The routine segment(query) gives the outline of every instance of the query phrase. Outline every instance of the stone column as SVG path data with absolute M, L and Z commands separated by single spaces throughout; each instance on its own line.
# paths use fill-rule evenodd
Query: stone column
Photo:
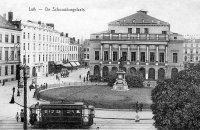
M 128 60 L 127 64 L 130 64 L 130 60 L 131 62 L 130 57 L 130 45 L 128 45 L 128 49 L 127 60 Z
M 156 45 L 156 65 L 158 65 L 158 45 Z
M 159 69 L 155 68 L 155 80 L 158 80 L 158 70 Z
M 149 45 L 145 46 L 147 47 L 146 50 L 146 65 L 150 64 L 149 63 Z
M 121 45 L 119 45 L 119 55 L 118 53 L 119 57 L 118 59 L 122 58 L 121 57 Z
M 165 65 L 169 64 L 168 63 L 168 46 L 166 44 L 165 49 Z
M 137 65 L 139 65 L 140 58 L 139 60 L 140 57 L 139 50 L 139 45 L 137 45 Z
M 100 60 L 103 60 L 103 44 L 101 44 L 101 49 L 100 56 Z
M 146 69 L 145 74 L 145 79 L 148 79 L 148 69 Z
M 109 45 L 109 64 L 111 64 L 112 58 L 112 45 L 113 44 Z

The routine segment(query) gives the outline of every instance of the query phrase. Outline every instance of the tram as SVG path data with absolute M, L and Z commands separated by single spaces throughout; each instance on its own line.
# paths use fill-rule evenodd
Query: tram
M 35 104 L 30 107 L 30 119 L 29 121 L 31 125 L 35 128 L 69 128 L 73 127 L 78 128 L 87 128 L 93 124 L 94 112 L 94 107 L 90 105 L 86 105 L 82 103 L 66 104 L 54 104 L 48 103 L 50 104 Z

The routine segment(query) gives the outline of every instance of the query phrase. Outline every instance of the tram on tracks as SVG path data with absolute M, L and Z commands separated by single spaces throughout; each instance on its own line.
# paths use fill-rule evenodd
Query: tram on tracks
M 31 125 L 35 128 L 73 128 L 71 127 L 78 128 L 87 128 L 93 125 L 93 121 L 95 114 L 94 107 L 90 105 L 86 105 L 82 103 L 66 104 L 54 104 L 48 103 L 50 104 L 35 104 L 30 107 L 30 119 L 29 121 Z

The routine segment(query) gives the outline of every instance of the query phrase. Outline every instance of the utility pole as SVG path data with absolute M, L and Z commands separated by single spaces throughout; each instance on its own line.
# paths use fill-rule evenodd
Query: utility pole
M 27 68 L 26 64 L 23 68 L 24 74 L 24 130 L 27 130 Z

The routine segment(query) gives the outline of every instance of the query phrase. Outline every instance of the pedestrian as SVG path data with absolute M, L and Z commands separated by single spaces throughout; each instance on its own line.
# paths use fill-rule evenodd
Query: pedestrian
M 13 87 L 13 95 L 15 92 L 15 87 Z
M 3 80 L 3 82 L 2 86 L 6 85 L 5 84 L 5 80 Z
M 24 122 L 24 113 L 22 108 L 20 113 L 21 121 L 22 122 Z
M 84 78 L 84 83 L 85 81 L 85 76 Z
M 81 80 L 81 75 L 79 77 Z
M 46 85 L 45 82 L 43 86 L 44 88 L 45 89 L 46 89 Z
M 46 82 L 46 90 L 48 88 L 48 84 Z
M 19 119 L 19 115 L 17 111 L 16 118 L 17 123 Z
M 136 113 L 135 120 L 135 122 L 140 122 L 140 118 L 138 114 L 139 113 Z

